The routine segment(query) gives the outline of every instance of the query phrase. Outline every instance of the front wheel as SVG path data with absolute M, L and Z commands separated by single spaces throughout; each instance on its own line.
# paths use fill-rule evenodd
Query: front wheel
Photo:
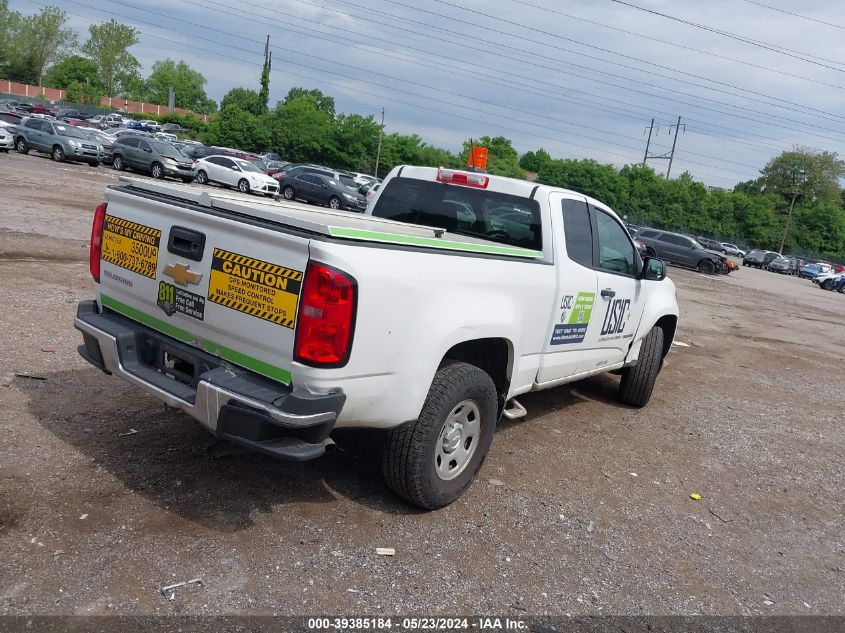
M 334 196 L 330 198 L 329 203 L 329 207 L 334 210 L 338 210 L 341 206 L 341 202 L 339 198 L 338 198 Z
M 707 274 L 715 274 L 715 265 L 713 261 L 708 259 L 705 259 L 698 263 L 698 269 L 700 273 Z
M 383 458 L 383 473 L 388 486 L 398 495 L 422 508 L 431 510 L 448 505 L 460 497 L 473 481 L 489 450 L 495 429 L 498 409 L 496 388 L 489 374 L 477 367 L 463 362 L 449 361 L 437 371 L 418 419 L 391 431 Z
M 52 156 L 53 160 L 57 162 L 65 162 L 66 158 L 65 153 L 62 147 L 57 145 L 53 147 Z
M 16 151 L 21 154 L 26 154 L 30 151 L 27 143 L 25 139 L 21 137 L 16 142 Z
M 833 289 L 834 283 L 833 279 L 828 279 L 823 281 L 820 285 L 822 289 L 827 290 L 829 291 Z
M 209 181 L 208 177 L 207 172 L 203 170 L 199 170 L 196 179 L 199 184 L 203 185 L 207 185 Z
M 151 167 L 151 174 L 153 178 L 158 179 L 164 179 L 164 171 L 163 167 L 160 163 L 154 162 Z
M 623 371 L 619 389 L 619 398 L 621 402 L 636 407 L 643 407 L 648 403 L 652 394 L 655 382 L 661 366 L 664 335 L 662 328 L 654 326 L 642 342 L 638 360 L 636 365 Z
M 248 193 L 250 192 L 250 188 L 249 183 L 246 179 L 241 179 L 238 183 L 238 190 L 242 193 Z

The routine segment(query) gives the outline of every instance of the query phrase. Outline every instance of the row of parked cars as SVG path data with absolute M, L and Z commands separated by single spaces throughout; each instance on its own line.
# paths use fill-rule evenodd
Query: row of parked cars
M 728 245 L 734 250 L 740 252 L 735 246 L 716 243 L 717 248 L 710 244 L 702 243 L 710 241 L 703 238 L 697 238 L 677 233 L 647 227 L 628 225 L 628 229 L 643 256 L 656 257 L 673 264 L 696 269 L 703 274 L 727 274 L 738 267 L 728 257 Z

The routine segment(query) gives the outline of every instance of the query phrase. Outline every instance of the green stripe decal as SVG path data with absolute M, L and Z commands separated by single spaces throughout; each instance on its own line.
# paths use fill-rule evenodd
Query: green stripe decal
M 453 241 L 436 238 L 429 238 L 410 236 L 351 228 L 330 226 L 329 229 L 331 236 L 405 245 L 409 245 L 477 253 L 502 255 L 518 257 L 537 258 L 543 257 L 542 252 L 534 250 L 515 247 L 487 245 L 469 243 Z
M 223 359 L 267 377 L 289 385 L 291 381 L 291 374 L 288 370 L 282 369 L 221 345 L 205 340 L 202 345 L 204 350 Z M 198 338 L 188 332 L 107 296 L 101 295 L 100 300 L 102 305 L 133 320 L 182 342 L 193 345 Z

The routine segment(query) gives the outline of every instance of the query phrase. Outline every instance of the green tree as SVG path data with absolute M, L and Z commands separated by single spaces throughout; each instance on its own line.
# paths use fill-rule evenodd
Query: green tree
M 67 100 L 73 103 L 94 106 L 99 104 L 102 96 L 101 89 L 95 86 L 77 81 L 72 81 L 66 88 Z
M 491 174 L 516 178 L 525 178 L 525 171 L 518 165 L 518 152 L 514 149 L 510 140 L 501 136 L 493 137 L 483 136 L 478 139 L 466 140 L 463 145 L 463 149 L 460 155 L 460 160 L 464 166 L 468 165 L 471 146 L 487 148 L 488 152 L 487 172 Z
M 827 152 L 818 152 L 801 148 L 785 152 L 770 161 L 761 171 L 765 192 L 790 200 L 795 193 L 798 199 L 813 202 L 825 203 L 840 200 L 841 188 L 838 180 L 845 175 L 845 162 L 838 158 L 837 153 Z
M 48 69 L 44 77 L 45 84 L 51 87 L 62 89 L 67 89 L 71 84 L 76 83 L 102 88 L 99 78 L 97 66 L 92 60 L 76 55 L 71 55 L 61 60 Z
M 59 60 L 69 52 L 77 43 L 77 37 L 75 31 L 65 27 L 68 18 L 66 13 L 56 7 L 48 6 L 32 16 L 28 16 L 18 20 L 19 33 L 15 39 L 18 49 L 19 61 L 23 62 L 32 74 L 30 79 L 37 82 L 41 87 L 46 68 Z
M 272 144 L 287 161 L 298 162 L 314 161 L 319 162 L 330 162 L 339 154 L 335 145 L 335 124 L 333 116 L 324 110 L 318 108 L 314 100 L 307 98 L 287 100 L 278 104 L 269 117 L 273 140 Z
M 102 84 L 105 91 L 109 96 L 121 96 L 139 77 L 140 62 L 129 52 L 129 48 L 139 43 L 138 32 L 134 27 L 120 23 L 112 18 L 109 22 L 91 25 L 89 29 L 89 38 L 82 48 L 82 52 L 89 57 L 96 63 Z
M 146 82 L 146 100 L 159 104 L 168 104 L 169 88 L 173 86 L 175 93 L 175 107 L 188 109 L 197 112 L 206 113 L 210 111 L 212 103 L 205 91 L 206 80 L 202 74 L 192 68 L 183 60 L 176 62 L 170 59 L 155 61 Z
M 268 111 L 269 103 L 270 63 L 265 63 L 262 69 L 261 82 L 261 88 L 258 94 L 258 105 L 261 114 L 265 114 Z
M 248 112 L 254 115 L 261 115 L 261 110 L 258 93 L 253 90 L 237 87 L 227 92 L 222 99 L 220 106 L 221 111 L 230 106 L 235 106 L 243 111 Z
M 264 151 L 270 147 L 271 136 L 266 119 L 244 110 L 233 104 L 225 105 L 214 117 L 205 136 L 205 141 L 209 144 L 237 148 L 242 150 L 259 152 Z
M 528 171 L 537 173 L 545 165 L 552 160 L 550 154 L 542 148 L 535 151 L 526 152 L 519 160 L 519 166 Z
M 366 117 L 356 114 L 339 114 L 335 117 L 333 139 L 330 148 L 335 151 L 330 163 L 339 167 L 371 173 L 374 167 L 379 135 L 379 125 L 371 115 Z
M 335 102 L 333 97 L 326 95 L 317 89 L 307 89 L 300 87 L 294 87 L 290 89 L 283 102 L 285 105 L 298 100 L 308 100 L 312 102 L 314 109 L 325 113 L 333 118 L 335 115 Z

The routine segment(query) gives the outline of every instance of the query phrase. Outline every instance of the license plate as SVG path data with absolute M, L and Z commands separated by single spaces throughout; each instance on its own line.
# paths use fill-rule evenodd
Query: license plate
M 102 261 L 107 262 L 152 279 L 156 279 L 157 262 L 161 231 L 150 227 L 106 214 L 104 221 L 101 254 Z

